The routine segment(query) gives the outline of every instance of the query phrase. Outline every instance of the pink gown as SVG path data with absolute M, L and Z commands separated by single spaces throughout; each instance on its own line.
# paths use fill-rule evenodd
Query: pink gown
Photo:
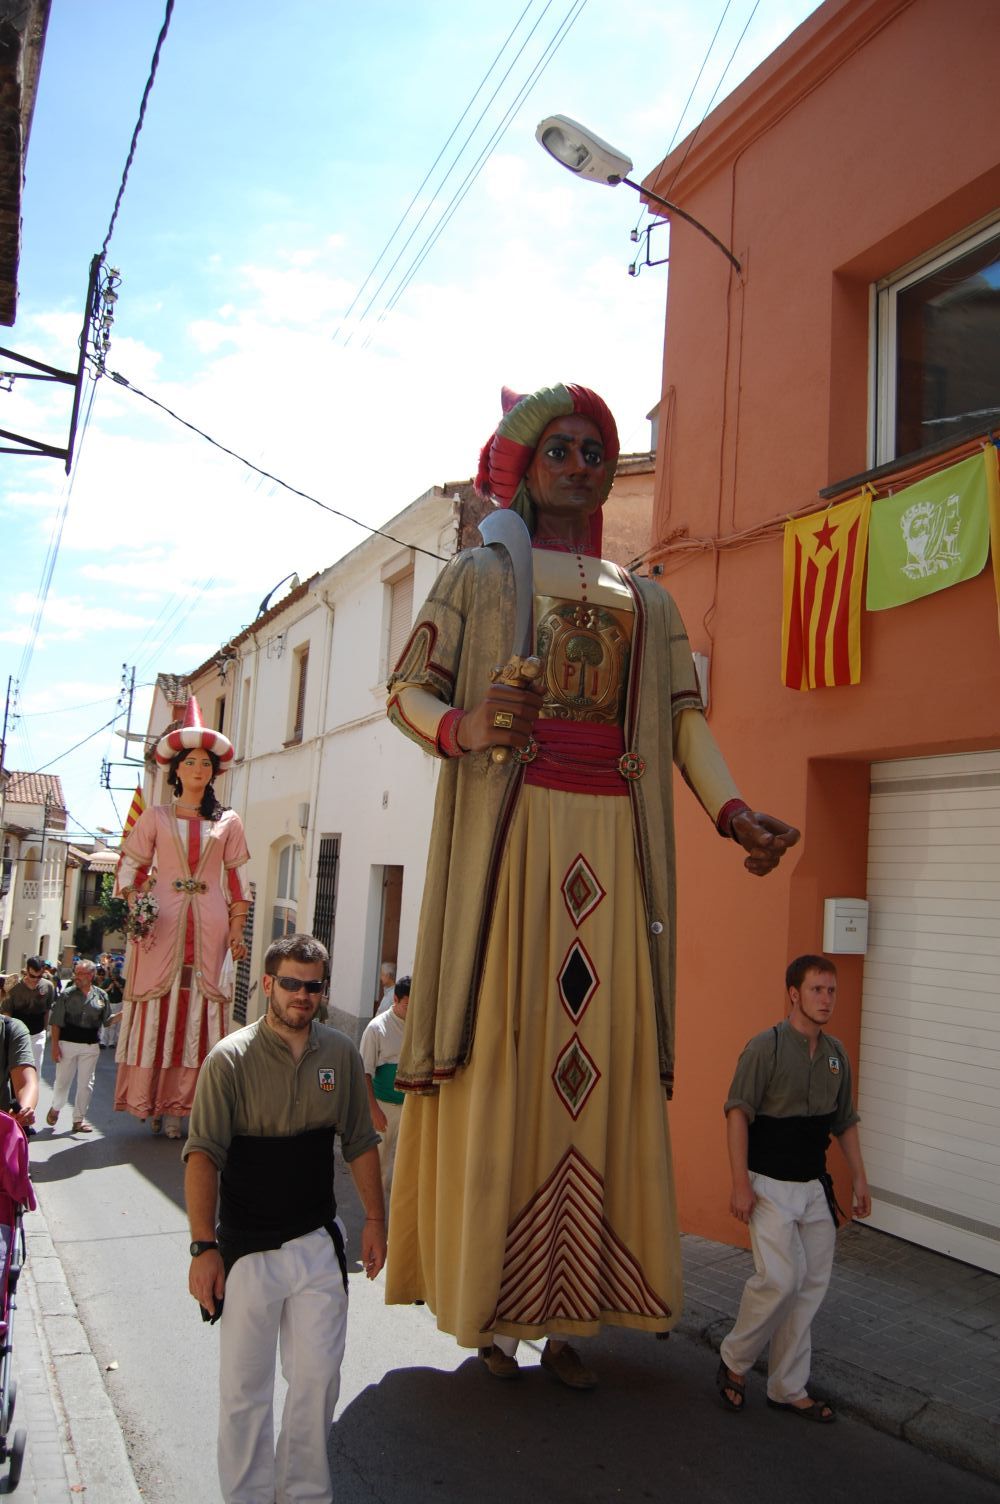
M 116 1055 L 118 1068 L 114 1108 L 140 1117 L 189 1114 L 200 1067 L 212 1046 L 225 1034 L 232 985 L 225 968 L 229 951 L 229 905 L 250 900 L 243 870 L 249 858 L 242 822 L 235 812 L 227 809 L 218 821 L 179 819 L 172 806 L 155 805 L 144 812 L 123 844 L 118 889 L 140 886 L 148 877 L 160 910 L 148 941 L 131 943 L 126 975 L 122 1023 Z

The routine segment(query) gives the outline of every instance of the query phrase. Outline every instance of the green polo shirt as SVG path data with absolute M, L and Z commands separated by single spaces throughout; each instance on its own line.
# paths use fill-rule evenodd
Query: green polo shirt
M 78 1032 L 84 1034 L 88 1042 L 97 1043 L 100 1029 L 106 1022 L 113 1010 L 107 996 L 102 989 L 93 984 L 88 993 L 84 994 L 75 984 L 65 989 L 56 999 L 50 1017 L 50 1026 L 59 1028 L 64 1037 L 67 1030 L 74 1037 Z M 83 1042 L 77 1038 L 66 1037 L 65 1042 Z
M 851 1066 L 843 1046 L 837 1039 L 820 1032 L 814 1054 L 810 1058 L 808 1037 L 793 1029 L 787 1020 L 751 1038 L 739 1058 L 724 1109 L 727 1114 L 736 1106 L 744 1111 L 751 1124 L 758 1113 L 770 1117 L 802 1117 L 834 1114 L 830 1131 L 835 1137 L 860 1120 L 853 1101 Z
M 362 1061 L 351 1040 L 335 1029 L 311 1022 L 308 1046 L 297 1063 L 283 1039 L 262 1019 L 223 1038 L 213 1047 L 201 1068 L 190 1118 L 190 1132 L 182 1155 L 186 1159 L 195 1151 L 206 1154 L 222 1172 L 233 1137 L 290 1137 L 331 1126 L 340 1137 L 343 1156 L 348 1163 L 379 1143 L 372 1127 Z
M 13 1067 L 28 1066 L 35 1070 L 35 1057 L 27 1027 L 19 1020 L 10 1018 L 0 1024 L 0 1110 L 8 1111 L 14 1103 L 14 1094 L 10 1086 L 9 1073 Z

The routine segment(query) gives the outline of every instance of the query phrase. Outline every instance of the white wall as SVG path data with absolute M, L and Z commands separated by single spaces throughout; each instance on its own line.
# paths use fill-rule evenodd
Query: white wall
M 389 591 L 382 574 L 397 572 L 401 551 L 399 545 L 375 536 L 328 571 L 316 584 L 335 608 L 322 758 L 312 820 L 315 850 L 322 835 L 337 835 L 341 838 L 337 909 L 332 961 L 330 1020 L 356 1038 L 370 1017 L 378 963 L 377 947 L 381 886 L 372 870 L 392 865 L 404 868 L 397 965 L 400 976 L 412 968 L 436 783 L 439 764 L 391 726 L 385 716 L 385 650 Z M 455 548 L 455 508 L 451 499 L 435 488 L 385 526 L 397 537 L 447 558 Z M 444 562 L 414 550 L 414 611 L 419 608 Z M 315 859 L 310 861 L 308 913 L 312 913 L 316 887 Z

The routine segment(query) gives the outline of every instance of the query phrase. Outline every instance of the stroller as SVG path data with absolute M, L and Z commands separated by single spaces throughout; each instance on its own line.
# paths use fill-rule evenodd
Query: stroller
M 17 1384 L 12 1372 L 13 1324 L 17 1288 L 26 1253 L 22 1213 L 35 1208 L 36 1201 L 28 1170 L 28 1148 L 26 1138 L 19 1124 L 5 1113 L 0 1113 L 0 1466 L 9 1460 L 7 1492 L 13 1492 L 20 1480 L 27 1440 L 27 1431 L 22 1428 L 10 1434 L 16 1399 Z

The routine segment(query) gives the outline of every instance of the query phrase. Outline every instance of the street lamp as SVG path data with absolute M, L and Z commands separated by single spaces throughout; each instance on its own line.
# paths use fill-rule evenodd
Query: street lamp
M 270 607 L 271 599 L 285 583 L 291 582 L 291 590 L 298 589 L 300 582 L 299 575 L 295 571 L 282 579 L 268 592 L 261 602 L 256 615 L 255 620 L 265 613 Z
M 725 256 L 740 275 L 742 270 L 740 262 L 720 239 L 684 209 L 627 177 L 634 165 L 629 157 L 569 117 L 557 114 L 541 121 L 536 129 L 536 139 L 551 156 L 575 175 L 612 186 L 623 183 L 685 220 L 711 241 Z

